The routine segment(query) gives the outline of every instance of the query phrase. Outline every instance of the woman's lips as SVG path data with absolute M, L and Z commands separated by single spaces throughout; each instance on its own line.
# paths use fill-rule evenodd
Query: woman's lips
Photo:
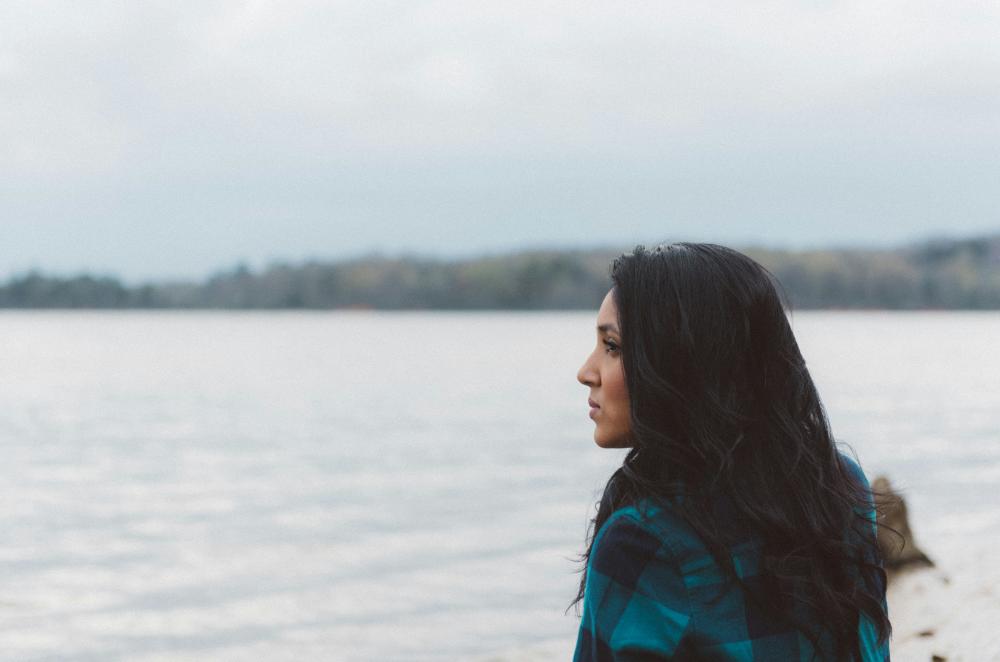
M 590 405 L 590 409 L 589 414 L 592 419 L 600 407 L 598 404 L 589 398 L 588 403 Z

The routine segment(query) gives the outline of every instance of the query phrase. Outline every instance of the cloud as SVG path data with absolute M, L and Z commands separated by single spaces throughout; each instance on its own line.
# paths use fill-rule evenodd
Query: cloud
M 504 238 L 575 243 L 615 236 L 600 220 L 617 214 L 631 231 L 655 233 L 665 217 L 692 231 L 707 220 L 725 237 L 749 236 L 770 217 L 772 241 L 873 240 L 941 228 L 955 208 L 968 230 L 996 222 L 997 205 L 988 183 L 997 173 L 1000 54 L 1000 5 L 982 2 L 632 2 L 514 2 L 9 2 L 0 10 L 0 193 L 10 241 L 37 239 L 40 226 L 87 225 L 127 237 L 99 260 L 124 265 L 155 225 L 172 224 L 178 237 L 203 236 L 220 261 L 229 258 L 223 237 L 244 219 L 249 254 L 293 254 L 354 224 L 371 228 L 336 246 L 369 246 L 392 224 L 441 222 L 455 240 L 422 241 L 427 248 L 471 248 L 462 223 L 480 226 L 467 234 L 500 245 Z M 59 254 L 30 250 L 43 263 L 93 264 L 80 249 L 63 248 Z M 23 248 L 0 249 L 0 263 L 15 264 Z M 419 243 L 425 231 L 415 225 L 396 234 Z M 539 231 L 537 218 L 550 219 L 550 234 Z M 483 225 L 513 223 L 506 234 Z

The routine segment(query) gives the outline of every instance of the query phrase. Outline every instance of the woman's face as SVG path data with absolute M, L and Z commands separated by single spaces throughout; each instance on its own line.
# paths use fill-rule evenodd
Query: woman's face
M 590 415 L 596 424 L 594 439 L 596 444 L 605 448 L 615 448 L 628 447 L 630 427 L 629 402 L 620 355 L 621 335 L 618 326 L 617 312 L 612 289 L 605 297 L 597 314 L 597 343 L 593 352 L 589 355 L 577 374 L 577 380 L 590 388 Z

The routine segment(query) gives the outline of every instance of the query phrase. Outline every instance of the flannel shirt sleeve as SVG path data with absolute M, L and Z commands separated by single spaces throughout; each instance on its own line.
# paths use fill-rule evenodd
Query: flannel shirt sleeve
M 691 607 L 682 572 L 667 540 L 643 524 L 637 517 L 626 512 L 617 512 L 605 523 L 594 542 L 589 563 L 582 618 L 573 662 L 630 662 L 670 660 L 683 655 L 685 636 L 692 617 Z

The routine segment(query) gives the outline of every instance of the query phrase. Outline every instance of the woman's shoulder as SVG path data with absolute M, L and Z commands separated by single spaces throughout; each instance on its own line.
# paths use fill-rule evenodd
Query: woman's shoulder
M 595 537 L 593 547 L 593 560 L 597 566 L 619 567 L 630 562 L 640 561 L 647 562 L 655 557 L 664 558 L 671 557 L 674 546 L 672 540 L 676 535 L 665 525 L 668 516 L 664 511 L 647 507 L 643 504 L 622 507 L 614 511 L 603 524 Z
M 667 560 L 682 574 L 687 574 L 698 560 L 705 556 L 706 550 L 695 530 L 685 519 L 681 513 L 678 501 L 646 498 L 637 503 L 616 509 L 601 528 L 594 540 L 595 555 L 609 561 L 657 557 L 662 560 Z
M 677 503 L 648 497 L 635 503 L 620 507 L 611 514 L 600 532 L 617 528 L 638 528 L 658 538 L 665 540 L 676 536 L 683 520 L 678 514 Z
M 864 487 L 870 489 L 869 483 L 858 461 L 850 454 L 838 449 L 838 453 L 841 463 L 851 476 Z

